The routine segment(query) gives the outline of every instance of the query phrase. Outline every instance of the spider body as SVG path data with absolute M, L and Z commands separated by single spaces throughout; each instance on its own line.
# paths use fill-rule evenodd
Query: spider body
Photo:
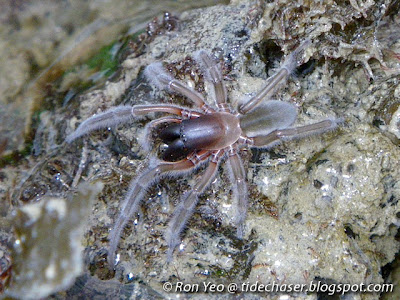
M 243 224 L 246 217 L 248 200 L 245 171 L 239 150 L 244 147 L 260 147 L 269 148 L 284 140 L 293 139 L 334 129 L 340 124 L 340 119 L 327 119 L 317 123 L 298 127 L 291 127 L 297 116 L 296 108 L 291 104 L 281 101 L 267 100 L 279 85 L 283 84 L 298 64 L 300 55 L 309 42 L 307 41 L 301 45 L 285 59 L 279 70 L 267 81 L 265 86 L 248 101 L 235 110 L 230 107 L 225 86 L 219 66 L 205 51 L 199 51 L 194 57 L 202 69 L 205 80 L 211 83 L 213 104 L 207 103 L 203 96 L 181 82 L 173 78 L 163 67 L 161 63 L 153 63 L 144 70 L 148 80 L 159 88 L 184 95 L 196 106 L 197 110 L 166 104 L 126 106 L 119 106 L 87 119 L 65 140 L 69 143 L 81 136 L 97 129 L 105 128 L 127 122 L 136 117 L 153 112 L 165 113 L 173 115 L 151 121 L 146 127 L 147 132 L 155 129 L 160 140 L 166 144 L 166 148 L 155 166 L 148 168 L 132 180 L 128 191 L 122 203 L 119 215 L 116 219 L 109 236 L 108 260 L 111 267 L 115 265 L 115 254 L 122 231 L 128 220 L 137 212 L 148 187 L 156 180 L 165 175 L 177 175 L 192 172 L 204 163 L 208 165 L 189 192 L 184 193 L 171 218 L 165 233 L 165 238 L 169 247 L 168 259 L 172 258 L 173 251 L 180 242 L 180 235 L 195 208 L 199 196 L 209 185 L 217 173 L 219 162 L 226 160 L 233 190 L 235 213 L 234 224 L 237 228 L 237 234 L 240 239 L 243 235 Z
M 165 161 L 173 161 L 181 157 L 186 156 L 200 150 L 220 150 L 234 144 L 239 138 L 242 132 L 240 126 L 238 118 L 233 114 L 225 112 L 217 112 L 206 115 L 203 115 L 197 118 L 185 119 L 178 123 L 173 123 L 168 126 L 159 133 L 159 138 L 168 146 L 161 157 Z

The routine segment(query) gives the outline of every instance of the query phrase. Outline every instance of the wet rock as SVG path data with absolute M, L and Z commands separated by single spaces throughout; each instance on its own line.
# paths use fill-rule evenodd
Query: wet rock
M 92 209 L 93 201 L 102 190 L 103 184 L 99 182 L 91 185 L 84 183 L 80 184 L 75 195 L 66 198 L 52 197 L 43 197 L 40 202 L 26 205 L 17 210 L 15 220 L 16 239 L 13 256 L 13 284 L 7 291 L 8 295 L 19 298 L 30 299 L 36 299 L 45 297 L 51 294 L 69 287 L 74 283 L 76 278 L 83 272 L 83 249 L 82 244 L 83 230 L 87 223 L 87 218 Z

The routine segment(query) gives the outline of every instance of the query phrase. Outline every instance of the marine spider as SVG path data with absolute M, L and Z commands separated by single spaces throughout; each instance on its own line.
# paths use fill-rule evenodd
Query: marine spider
M 122 231 L 127 222 L 139 209 L 139 205 L 149 186 L 162 176 L 169 174 L 175 175 L 192 172 L 202 164 L 208 164 L 203 174 L 190 191 L 184 193 L 169 222 L 165 235 L 165 239 L 169 247 L 167 257 L 171 260 L 174 249 L 180 242 L 180 235 L 187 221 L 192 214 L 198 201 L 198 197 L 210 184 L 217 172 L 219 163 L 225 158 L 227 163 L 234 196 L 235 214 L 234 222 L 239 239 L 243 237 L 243 224 L 246 217 L 248 201 L 245 170 L 239 152 L 242 147 L 257 147 L 270 148 L 282 141 L 332 130 L 338 126 L 339 119 L 327 119 L 313 124 L 297 127 L 291 127 L 297 116 L 296 108 L 291 104 L 281 101 L 271 100 L 263 102 L 263 100 L 269 98 L 276 88 L 283 83 L 299 64 L 299 56 L 310 42 L 305 42 L 287 57 L 274 75 L 268 79 L 265 86 L 253 97 L 235 110 L 231 108 L 227 101 L 228 96 L 219 65 L 204 51 L 197 52 L 194 57 L 203 72 L 205 80 L 209 82 L 212 88 L 212 98 L 214 105 L 207 103 L 204 97 L 188 86 L 172 77 L 159 62 L 150 64 L 145 70 L 145 75 L 149 81 L 159 88 L 184 95 L 196 105 L 196 110 L 168 104 L 151 105 L 117 106 L 87 119 L 71 134 L 65 139 L 68 143 L 94 130 L 113 126 L 130 121 L 132 118 L 154 112 L 160 112 L 174 115 L 154 120 L 146 126 L 148 132 L 155 129 L 160 140 L 166 144 L 166 148 L 156 165 L 148 168 L 131 181 L 129 189 L 121 206 L 120 212 L 110 233 L 109 239 L 108 260 L 111 267 L 115 265 L 115 254 Z

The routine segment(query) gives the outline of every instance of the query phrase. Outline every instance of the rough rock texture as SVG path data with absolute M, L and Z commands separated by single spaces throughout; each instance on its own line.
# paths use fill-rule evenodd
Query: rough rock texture
M 71 0 L 60 2 L 56 2 L 49 0 L 30 1 L 26 0 L 2 0 L 0 4 L 0 117 L 0 150 L 4 147 L 7 152 L 22 151 L 26 146 L 25 142 L 30 140 L 32 123 L 37 122 L 35 114 L 38 110 L 42 111 L 46 103 L 42 100 L 51 93 L 53 85 L 65 71 L 69 71 L 90 57 L 104 46 L 116 40 L 128 30 L 137 31 L 144 28 L 146 23 L 152 18 L 167 10 L 178 12 L 191 8 L 214 4 L 218 1 L 211 0 L 189 1 L 167 1 L 149 0 L 145 1 L 103 0 L 86 1 L 78 0 Z M 78 82 L 73 85 L 64 80 L 64 86 L 57 86 L 57 92 L 61 94 L 68 91 L 73 92 L 78 86 Z M 95 73 L 88 70 L 80 70 L 81 76 L 80 81 L 85 81 Z
M 380 283 L 384 282 L 382 267 L 393 261 L 398 250 L 399 203 L 399 124 L 400 24 L 397 1 L 277 1 L 273 2 L 236 0 L 227 6 L 217 6 L 183 13 L 175 30 L 156 37 L 146 45 L 145 51 L 128 56 L 118 73 L 100 89 L 96 89 L 71 100 L 66 107 L 61 107 L 42 116 L 43 129 L 36 145 L 43 153 L 34 173 L 20 184 L 13 195 L 13 204 L 34 201 L 39 193 L 66 191 L 80 179 L 104 181 L 105 188 L 94 205 L 85 237 L 87 272 L 66 295 L 79 295 L 78 287 L 83 286 L 81 295 L 90 295 L 91 291 L 104 288 L 100 293 L 110 295 L 121 293 L 119 282 L 136 284 L 134 291 L 126 290 L 127 297 L 150 295 L 155 298 L 205 298 L 197 293 L 177 294 L 164 292 L 163 283 L 170 282 L 174 291 L 180 281 L 188 284 L 208 282 L 227 284 L 233 282 L 303 284 L 320 281 L 324 283 Z M 118 104 L 161 103 L 189 105 L 183 97 L 158 91 L 142 75 L 143 67 L 157 60 L 163 61 L 174 76 L 192 85 L 201 92 L 205 89 L 201 73 L 190 56 L 198 49 L 207 49 L 220 58 L 232 106 L 248 98 L 263 85 L 279 61 L 306 38 L 313 42 L 304 55 L 304 63 L 275 98 L 297 104 L 299 114 L 296 125 L 308 124 L 329 117 L 342 117 L 346 122 L 339 130 L 283 144 L 269 150 L 253 150 L 242 153 L 246 163 L 250 200 L 244 240 L 237 239 L 231 223 L 232 209 L 228 177 L 222 167 L 217 178 L 201 198 L 195 214 L 190 219 L 172 263 L 166 264 L 166 246 L 163 235 L 167 222 L 180 195 L 191 186 L 202 171 L 174 179 L 164 179 L 150 189 L 142 204 L 142 212 L 133 218 L 123 233 L 118 252 L 120 261 L 114 273 L 107 268 L 105 248 L 109 231 L 130 180 L 148 165 L 150 154 L 139 145 L 141 130 L 152 117 L 140 119 L 115 130 L 94 133 L 70 145 L 62 144 L 64 137 L 73 131 L 81 121 L 96 113 Z M 273 298 L 279 296 L 265 293 L 241 293 L 247 299 L 262 297 Z M 316 294 L 308 295 L 292 294 L 285 299 L 316 299 Z M 378 299 L 379 294 L 354 294 L 355 299 Z M 208 297 L 229 298 L 229 294 L 209 293 Z M 54 180 L 51 167 L 59 171 L 58 182 Z M 106 280 L 107 285 L 99 285 L 99 280 Z M 60 151 L 51 152 L 58 143 Z

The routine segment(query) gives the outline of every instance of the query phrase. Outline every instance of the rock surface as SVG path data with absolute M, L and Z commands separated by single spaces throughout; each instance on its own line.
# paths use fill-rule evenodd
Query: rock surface
M 35 171 L 18 185 L 12 196 L 13 205 L 40 200 L 39 195 L 50 193 L 65 193 L 80 180 L 101 180 L 106 186 L 94 204 L 85 238 L 87 274 L 79 280 L 84 295 L 101 287 L 99 280 L 109 283 L 107 295 L 120 292 L 118 282 L 137 285 L 127 294 L 133 298 L 150 294 L 155 298 L 203 298 L 199 293 L 173 293 L 180 283 L 190 284 L 208 282 L 219 284 L 250 283 L 307 284 L 311 281 L 326 283 L 383 283 L 382 268 L 393 261 L 398 250 L 399 204 L 399 106 L 400 42 L 396 39 L 400 31 L 400 18 L 393 11 L 399 9 L 396 1 L 311 2 L 277 1 L 273 2 L 236 0 L 227 5 L 188 11 L 181 14 L 176 29 L 156 36 L 147 43 L 144 51 L 134 50 L 122 63 L 118 73 L 101 87 L 82 94 L 61 107 L 41 115 L 42 130 L 35 146 L 41 149 Z M 237 239 L 232 224 L 231 192 L 228 177 L 223 166 L 217 178 L 203 195 L 182 236 L 182 242 L 171 264 L 166 263 L 167 247 L 163 238 L 166 225 L 181 194 L 195 182 L 201 171 L 173 179 L 163 179 L 149 190 L 139 216 L 135 216 L 124 231 L 119 246 L 119 263 L 114 272 L 108 269 L 105 250 L 108 233 L 131 179 L 149 164 L 150 154 L 139 145 L 143 126 L 154 117 L 136 120 L 115 130 L 97 132 L 70 145 L 63 144 L 66 135 L 72 132 L 80 122 L 94 114 L 119 104 L 168 103 L 190 105 L 183 97 L 158 91 L 143 76 L 143 68 L 156 60 L 163 61 L 174 76 L 190 84 L 203 93 L 206 89 L 200 71 L 192 59 L 194 51 L 205 49 L 219 57 L 227 84 L 230 102 L 235 107 L 261 88 L 278 63 L 306 38 L 313 42 L 304 55 L 304 63 L 274 98 L 296 104 L 299 115 L 295 125 L 309 124 L 330 117 L 344 117 L 345 124 L 336 131 L 285 143 L 269 150 L 257 149 L 243 153 L 248 177 L 249 207 L 244 240 Z M 241 293 L 245 299 L 280 298 L 276 294 L 260 293 Z M 286 299 L 316 299 L 316 294 L 289 294 Z M 357 299 L 379 299 L 379 294 L 354 294 Z M 210 298 L 230 298 L 229 294 L 209 293 Z M 172 292 L 166 292 L 163 288 L 166 281 L 172 284 Z M 79 295 L 74 285 L 70 295 Z

